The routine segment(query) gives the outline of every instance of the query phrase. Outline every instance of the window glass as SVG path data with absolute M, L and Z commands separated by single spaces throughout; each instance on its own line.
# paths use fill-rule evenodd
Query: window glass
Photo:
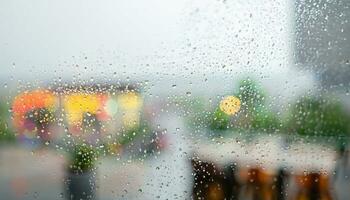
M 312 0 L 159 0 L 56 1 L 43 1 L 4 0 L 0 2 L 0 70 L 0 193 L 3 199 L 227 199 L 283 199 L 287 200 L 348 199 L 350 170 L 349 159 L 350 103 L 349 95 L 350 81 L 350 22 L 350 1 Z

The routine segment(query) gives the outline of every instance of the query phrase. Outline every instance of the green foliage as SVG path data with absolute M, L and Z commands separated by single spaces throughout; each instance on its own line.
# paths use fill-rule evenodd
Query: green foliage
M 281 130 L 282 125 L 282 121 L 280 120 L 276 114 L 268 110 L 264 109 L 260 109 L 259 111 L 255 112 L 252 118 L 251 125 L 252 129 L 255 130 L 263 131 L 274 132 L 279 131 L 280 128 Z
M 15 136 L 13 131 L 8 127 L 7 123 L 4 118 L 1 117 L 0 120 L 0 141 L 12 142 L 15 141 Z
M 223 112 L 218 108 L 215 110 L 209 120 L 209 128 L 213 130 L 226 130 L 231 127 L 237 130 L 242 131 L 254 131 L 252 132 L 260 131 L 273 132 L 277 131 L 281 129 L 282 123 L 278 116 L 273 112 L 266 108 L 266 95 L 262 88 L 258 86 L 256 82 L 249 78 L 240 81 L 239 86 L 239 90 L 235 95 L 240 99 L 241 103 L 241 108 L 238 114 L 231 117 Z
M 239 86 L 239 91 L 236 95 L 241 101 L 242 105 L 242 109 L 250 112 L 254 112 L 257 108 L 264 106 L 265 102 L 265 94 L 261 88 L 257 85 L 257 83 L 249 78 L 240 81 Z
M 266 95 L 262 88 L 254 81 L 248 77 L 247 79 L 241 80 L 239 86 L 239 91 L 236 95 L 241 101 L 241 109 L 240 113 L 234 121 L 234 127 L 240 130 L 272 132 L 278 131 L 281 127 L 282 123 L 278 116 L 273 112 L 266 108 Z
M 15 141 L 15 137 L 14 133 L 8 125 L 8 121 L 10 117 L 9 118 L 9 113 L 4 105 L 0 104 L 0 141 L 11 142 Z
M 288 124 L 289 131 L 297 133 L 301 135 L 316 136 L 344 136 L 349 134 L 349 128 L 350 118 L 348 114 L 344 109 L 340 103 L 323 98 L 310 97 L 306 97 L 298 100 L 292 108 L 289 119 Z
M 82 173 L 93 170 L 94 167 L 98 157 L 98 154 L 95 148 L 94 148 L 90 145 L 84 143 L 75 146 L 73 151 L 71 155 L 71 159 L 70 170 L 74 173 Z
M 209 125 L 212 130 L 225 130 L 229 128 L 230 122 L 230 116 L 229 116 L 222 111 L 218 108 L 214 111 L 214 112 L 210 120 L 210 125 Z
M 125 145 L 129 143 L 135 139 L 137 137 L 145 134 L 150 133 L 151 130 L 149 126 L 146 122 L 144 122 L 139 125 L 132 128 L 126 130 L 122 132 L 122 137 L 119 138 L 118 143 L 122 145 Z

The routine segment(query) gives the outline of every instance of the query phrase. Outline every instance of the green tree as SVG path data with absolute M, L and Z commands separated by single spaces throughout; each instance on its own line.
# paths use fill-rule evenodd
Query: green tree
M 229 128 L 230 122 L 230 116 L 225 113 L 218 108 L 214 111 L 214 112 L 211 118 L 209 124 L 210 122 L 210 128 L 213 130 L 225 130 Z
M 8 111 L 8 110 L 5 105 L 1 104 L 0 105 L 0 141 L 11 142 L 15 141 L 15 137 L 14 133 L 11 128 L 10 128 L 8 124 L 8 120 L 10 119 L 10 115 Z
M 226 130 L 230 128 L 234 128 L 243 131 L 255 131 L 273 132 L 277 131 L 282 128 L 282 120 L 273 112 L 267 108 L 266 103 L 266 95 L 264 91 L 256 82 L 249 78 L 245 78 L 239 82 L 239 87 L 238 92 L 235 93 L 235 96 L 239 98 L 241 102 L 241 108 L 238 114 L 231 117 L 223 112 L 218 108 L 214 111 L 209 120 L 209 127 L 214 130 Z
M 349 128 L 350 118 L 348 114 L 340 103 L 329 99 L 324 98 L 310 97 L 303 97 L 296 102 L 292 108 L 291 112 L 289 117 L 288 124 L 289 131 L 297 133 L 301 135 L 316 136 L 347 136 L 349 132 Z
M 281 119 L 273 112 L 269 110 L 262 108 L 254 112 L 252 119 L 251 124 L 253 130 L 257 130 L 267 132 L 277 132 L 283 127 L 283 123 Z
M 265 93 L 262 89 L 256 82 L 249 78 L 248 78 L 241 80 L 239 84 L 239 90 L 236 96 L 240 99 L 242 104 L 242 108 L 244 111 L 252 113 L 257 111 L 258 109 L 259 108 L 265 105 Z
M 240 81 L 239 86 L 239 91 L 235 94 L 241 101 L 241 110 L 239 116 L 234 121 L 234 127 L 235 127 L 241 130 L 256 131 L 272 132 L 277 131 L 281 128 L 282 122 L 280 118 L 266 106 L 266 93 L 256 82 L 249 78 L 247 78 Z

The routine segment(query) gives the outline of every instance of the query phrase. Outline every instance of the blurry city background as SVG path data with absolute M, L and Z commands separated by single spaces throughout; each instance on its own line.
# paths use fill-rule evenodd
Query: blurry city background
M 350 1 L 274 0 L 221 1 L 211 0 L 165 0 L 68 1 L 52 2 L 42 1 L 6 0 L 0 2 L 0 87 L 0 194 L 3 199 L 296 199 L 348 199 L 350 192 L 349 134 L 350 130 Z

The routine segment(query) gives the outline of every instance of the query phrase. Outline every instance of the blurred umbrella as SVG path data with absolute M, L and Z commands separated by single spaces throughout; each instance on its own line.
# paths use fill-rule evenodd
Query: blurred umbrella
M 117 100 L 119 107 L 123 114 L 122 119 L 121 118 L 122 123 L 125 128 L 131 128 L 135 127 L 140 124 L 139 123 L 140 118 L 140 114 L 139 112 L 141 108 L 143 103 L 143 99 L 142 98 L 138 93 L 134 92 L 126 92 L 118 95 Z
M 108 95 L 104 94 L 98 94 L 78 93 L 74 93 L 68 95 L 63 98 L 63 104 L 64 108 L 67 118 L 68 123 L 72 125 L 76 125 L 80 126 L 83 122 L 84 114 L 88 113 L 91 114 L 96 115 L 97 119 L 101 121 L 104 121 L 109 119 L 110 117 L 105 108 L 106 107 L 106 103 L 108 99 Z
M 139 110 L 142 105 L 142 99 L 139 94 L 138 94 L 134 92 L 125 92 L 127 93 L 123 93 L 119 95 L 118 96 L 118 104 L 120 105 L 121 109 L 128 110 Z
M 56 106 L 57 100 L 55 95 L 51 91 L 47 90 L 35 90 L 33 91 L 27 91 L 22 93 L 15 97 L 12 107 L 13 115 L 13 119 L 14 125 L 18 130 L 21 134 L 26 129 L 30 130 L 34 129 L 36 124 L 41 123 L 48 123 L 48 120 L 54 119 L 51 116 Z M 41 117 L 43 118 L 33 120 L 32 119 L 36 117 Z M 45 118 L 47 117 L 47 113 L 51 113 L 49 118 Z M 40 110 L 45 111 L 47 112 L 41 112 Z

